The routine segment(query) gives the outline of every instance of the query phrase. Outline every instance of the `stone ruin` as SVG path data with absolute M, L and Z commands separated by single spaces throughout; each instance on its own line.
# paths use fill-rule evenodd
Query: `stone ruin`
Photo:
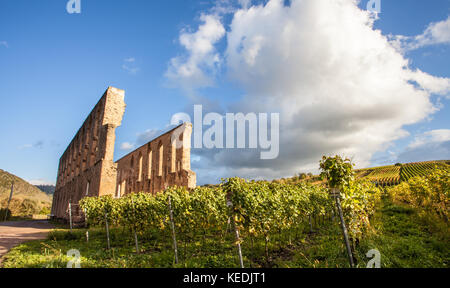
M 167 132 L 144 145 L 115 162 L 114 161 L 115 129 L 120 126 L 126 105 L 124 101 L 125 91 L 116 88 L 109 87 L 87 118 L 61 157 L 59 163 L 58 173 L 51 214 L 58 219 L 69 219 L 68 208 L 70 202 L 72 207 L 72 214 L 75 219 L 83 214 L 78 204 L 83 197 L 110 195 L 114 197 L 121 197 L 127 194 L 139 192 L 156 193 L 174 185 L 195 188 L 196 184 L 196 174 L 190 170 L 190 145 L 192 129 L 192 124 L 185 123 Z M 178 139 L 178 144 L 171 139 Z

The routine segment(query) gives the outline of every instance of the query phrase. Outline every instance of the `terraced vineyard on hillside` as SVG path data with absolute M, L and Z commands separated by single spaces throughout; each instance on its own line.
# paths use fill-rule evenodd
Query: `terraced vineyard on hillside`
M 403 164 L 397 164 L 393 166 L 387 166 L 370 168 L 358 170 L 355 171 L 356 175 L 358 179 L 364 178 L 369 180 L 378 185 L 383 186 L 390 186 L 399 184 L 402 181 L 406 181 L 411 178 L 417 176 L 422 176 L 426 175 L 429 171 L 437 167 L 450 168 L 450 160 L 444 160 L 440 161 L 432 161 L 422 162 Z
M 449 167 L 449 165 L 450 161 L 436 161 L 432 162 L 424 162 L 414 163 L 404 164 L 402 167 L 400 176 L 402 181 L 406 181 L 411 178 L 417 176 L 425 176 L 428 172 L 436 167 Z

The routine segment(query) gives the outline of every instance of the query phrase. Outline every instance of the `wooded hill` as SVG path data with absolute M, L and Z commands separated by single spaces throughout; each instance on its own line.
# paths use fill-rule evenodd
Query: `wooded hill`
M 53 185 L 34 185 L 42 191 L 49 195 L 54 195 L 55 191 L 55 188 L 57 188 Z

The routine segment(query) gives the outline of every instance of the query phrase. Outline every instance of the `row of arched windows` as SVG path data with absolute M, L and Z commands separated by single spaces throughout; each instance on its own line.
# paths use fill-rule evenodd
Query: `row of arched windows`
M 177 161 L 177 150 L 175 145 L 171 145 L 170 155 L 169 153 L 170 160 L 169 165 L 165 165 L 166 161 L 164 159 L 165 147 L 160 140 L 154 155 L 154 149 L 152 149 L 150 142 L 147 146 L 146 152 L 140 151 L 136 159 L 134 154 L 131 157 L 128 168 L 120 168 L 118 180 L 119 178 L 120 180 L 117 187 L 116 197 L 120 197 L 125 194 L 130 193 L 148 183 L 148 190 L 154 176 L 164 177 L 167 173 L 174 173 L 181 170 L 181 161 Z M 154 156 L 157 157 L 155 162 L 156 167 L 153 166 L 154 162 Z M 121 176 L 120 173 L 124 173 Z

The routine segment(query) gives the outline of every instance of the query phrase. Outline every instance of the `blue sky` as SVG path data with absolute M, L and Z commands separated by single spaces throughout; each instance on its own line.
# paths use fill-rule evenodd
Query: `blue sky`
M 219 2 L 186 0 L 153 1 L 141 0 L 81 0 L 82 14 L 69 14 L 65 11 L 67 0 L 0 0 L 0 94 L 2 107 L 0 115 L 0 167 L 29 181 L 50 183 L 55 182 L 58 160 L 91 109 L 109 85 L 126 90 L 127 107 L 122 126 L 117 129 L 116 159 L 128 153 L 122 144 L 139 145 L 140 139 L 166 127 L 174 113 L 192 110 L 192 104 L 212 103 L 218 112 L 235 111 L 243 99 L 252 94 L 252 85 L 233 78 L 231 59 L 228 40 L 232 33 L 250 35 L 248 31 L 241 32 L 238 23 L 231 28 L 232 21 L 239 9 L 249 9 L 253 4 L 266 5 L 267 1 L 250 2 L 240 7 L 243 2 L 223 1 Z M 360 159 L 366 165 L 381 165 L 399 160 L 412 161 L 450 158 L 448 132 L 450 120 L 450 102 L 445 79 L 450 78 L 450 46 L 444 33 L 440 41 L 425 41 L 416 48 L 406 48 L 418 42 L 411 37 L 423 34 L 430 24 L 445 21 L 450 14 L 450 0 L 417 1 L 405 0 L 381 0 L 382 10 L 374 24 L 374 29 L 379 29 L 384 37 L 401 35 L 408 38 L 402 38 L 400 55 L 409 61 L 410 70 L 419 69 L 427 74 L 444 80 L 437 84 L 430 84 L 430 102 L 439 109 L 432 113 L 427 111 L 415 117 L 398 119 L 397 128 L 409 132 L 398 139 L 387 134 L 375 135 L 383 139 Z M 211 15 L 226 31 L 210 44 L 219 57 L 218 65 L 196 59 L 194 64 L 212 79 L 213 85 L 193 85 L 187 88 L 179 77 L 168 77 L 171 59 L 179 59 L 182 63 L 188 63 L 194 53 L 180 43 L 180 35 L 195 35 L 201 25 L 207 25 L 201 15 Z M 292 175 L 295 171 L 311 169 L 311 159 L 296 166 L 281 160 L 274 164 L 281 174 L 272 173 L 268 164 L 254 163 L 240 170 L 237 164 L 216 160 L 222 158 L 200 151 L 192 151 L 198 156 L 193 166 L 200 183 L 214 182 L 221 177 L 235 175 L 266 178 Z M 354 149 L 342 150 L 357 157 L 362 144 L 358 142 Z M 335 147 L 324 148 L 322 155 L 338 151 Z M 349 134 L 348 146 L 354 145 L 350 138 L 359 135 Z M 367 1 L 360 1 L 359 8 L 365 9 Z M 418 105 L 407 111 L 417 111 Z M 303 137 L 300 131 L 295 137 Z M 348 46 L 357 46 L 349 41 Z M 299 67 L 305 71 L 309 67 Z

